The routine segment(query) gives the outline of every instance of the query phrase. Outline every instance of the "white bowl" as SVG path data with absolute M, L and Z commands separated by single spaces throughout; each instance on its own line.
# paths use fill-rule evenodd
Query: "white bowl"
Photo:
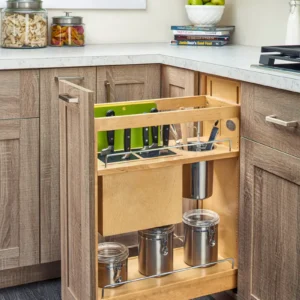
M 186 9 L 188 16 L 189 20 L 191 21 L 193 25 L 200 26 L 208 26 L 215 25 L 220 22 L 224 12 L 225 6 L 213 5 L 186 5 Z

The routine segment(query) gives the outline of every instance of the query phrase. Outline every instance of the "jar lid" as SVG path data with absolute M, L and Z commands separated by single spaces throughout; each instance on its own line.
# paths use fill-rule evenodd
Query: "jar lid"
M 188 225 L 190 226 L 199 227 L 210 227 L 219 224 L 220 220 L 220 218 L 218 214 L 210 210 L 196 209 L 197 210 L 192 210 L 185 213 L 184 212 L 183 218 L 183 222 Z
M 159 227 L 146 230 L 140 231 L 139 233 L 143 235 L 150 235 L 154 236 L 165 235 L 174 232 L 175 226 L 176 225 L 169 225 L 167 226 Z
M 74 25 L 80 25 L 82 24 L 82 20 L 83 18 L 79 16 L 70 16 L 70 13 L 72 12 L 64 12 L 67 14 L 64 16 L 59 16 L 53 17 L 53 23 L 56 24 Z
M 10 9 L 41 9 L 42 7 L 42 1 L 40 0 L 8 0 L 7 3 L 7 8 Z
M 98 262 L 101 263 L 108 263 L 106 264 L 113 263 L 118 263 L 123 261 L 127 259 L 129 255 L 129 251 L 127 247 L 124 245 L 119 243 L 113 242 L 108 242 L 106 243 L 102 243 L 98 244 Z

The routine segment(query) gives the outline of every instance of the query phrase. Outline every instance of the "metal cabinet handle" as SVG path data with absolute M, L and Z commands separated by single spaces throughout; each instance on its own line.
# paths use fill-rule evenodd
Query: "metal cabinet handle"
M 68 94 L 60 94 L 59 96 L 59 100 L 60 99 L 68 103 L 79 103 L 79 98 L 77 97 L 73 97 Z
M 106 102 L 109 103 L 111 102 L 111 96 L 110 98 L 111 92 L 111 86 L 109 81 L 105 81 L 104 83 L 106 91 Z
M 76 80 L 83 81 L 84 79 L 84 77 L 80 76 L 74 76 L 66 77 L 62 77 L 56 76 L 55 79 L 56 81 L 65 80 Z
M 292 127 L 294 128 L 298 126 L 298 122 L 296 121 L 285 121 L 278 119 L 276 115 L 269 115 L 271 116 L 266 116 L 265 120 L 266 122 L 278 125 L 285 127 Z

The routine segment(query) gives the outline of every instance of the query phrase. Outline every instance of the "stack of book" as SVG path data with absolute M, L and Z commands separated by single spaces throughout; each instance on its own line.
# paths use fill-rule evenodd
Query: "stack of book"
M 196 26 L 172 26 L 171 29 L 174 35 L 174 40 L 170 41 L 172 45 L 177 45 L 200 46 L 223 46 L 229 43 L 231 34 L 234 31 L 235 27 L 233 26 L 202 27 Z

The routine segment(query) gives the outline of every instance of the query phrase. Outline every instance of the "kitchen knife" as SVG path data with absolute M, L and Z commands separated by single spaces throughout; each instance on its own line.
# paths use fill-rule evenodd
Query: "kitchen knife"
M 145 127 L 141 130 L 143 130 L 143 149 L 141 150 L 148 150 L 149 148 L 149 127 Z
M 219 121 L 217 121 L 212 129 L 210 136 L 208 141 L 210 142 L 215 141 L 219 131 L 219 128 L 217 127 L 219 123 Z M 209 144 L 206 144 L 205 150 L 203 151 L 210 151 L 212 150 L 214 145 L 213 144 L 213 143 Z
M 114 148 L 115 136 L 115 132 L 114 130 L 112 131 L 107 131 L 107 136 L 108 148 L 102 150 L 100 154 L 101 156 L 105 156 L 114 153 Z M 106 112 L 106 117 L 114 117 L 115 115 L 115 114 L 114 110 L 110 110 Z
M 131 129 L 125 129 L 124 132 L 124 152 L 130 152 L 131 150 Z M 129 159 L 131 155 L 131 153 L 127 153 L 129 154 L 125 154 L 122 158 L 124 160 Z
M 163 128 L 163 147 L 167 148 L 169 145 L 170 128 L 170 125 L 164 125 Z M 161 151 L 160 149 L 160 154 L 163 154 L 168 153 L 168 149 L 162 149 Z
M 159 127 L 157 126 L 153 126 L 151 127 L 152 137 L 152 145 L 148 148 L 150 149 L 154 149 L 158 148 L 158 141 Z M 152 110 L 151 108 L 151 113 L 158 113 L 158 112 L 157 108 L 153 108 Z

